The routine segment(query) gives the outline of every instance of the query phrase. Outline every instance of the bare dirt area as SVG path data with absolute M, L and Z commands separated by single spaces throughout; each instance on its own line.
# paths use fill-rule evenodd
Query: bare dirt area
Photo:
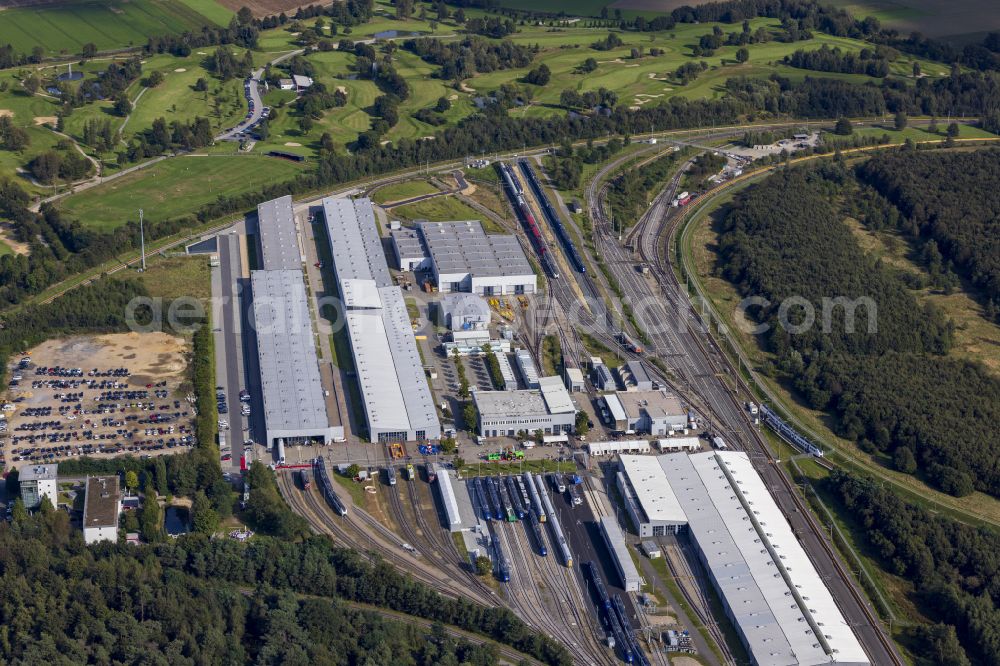
M 249 8 L 255 17 L 260 17 L 277 14 L 284 12 L 291 14 L 291 10 L 301 7 L 309 6 L 314 3 L 297 0 L 219 0 L 220 4 L 229 9 L 235 12 L 244 6 Z
M 13 117 L 14 114 L 12 110 L 6 109 L 0 109 L 0 117 Z
M 5 464 L 15 467 L 31 462 L 55 462 L 82 455 L 99 457 L 130 453 L 146 456 L 180 452 L 193 444 L 193 409 L 189 400 L 190 386 L 186 371 L 189 346 L 185 339 L 162 333 L 129 333 L 54 339 L 37 346 L 22 357 L 13 357 L 3 408 L 6 421 L 0 437 L 0 454 Z
M 30 250 L 29 244 L 14 240 L 14 231 L 12 225 L 4 223 L 0 223 L 0 240 L 10 248 L 16 254 L 28 256 Z

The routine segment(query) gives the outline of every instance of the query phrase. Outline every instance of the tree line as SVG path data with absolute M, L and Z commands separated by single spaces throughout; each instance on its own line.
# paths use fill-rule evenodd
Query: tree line
M 723 221 L 719 263 L 724 276 L 746 296 L 764 297 L 767 304 L 747 310 L 750 317 L 769 326 L 762 338 L 776 359 L 764 371 L 793 385 L 813 409 L 828 410 L 838 415 L 838 432 L 868 452 L 890 456 L 901 471 L 920 474 L 926 481 L 950 494 L 963 496 L 976 489 L 1000 495 L 1000 382 L 976 364 L 943 356 L 951 344 L 953 324 L 931 305 L 920 306 L 900 274 L 865 253 L 841 220 L 848 215 L 835 201 L 854 197 L 852 172 L 836 162 L 819 168 L 782 171 L 739 194 Z M 788 307 L 782 324 L 782 304 L 795 297 L 812 307 Z
M 449 637 L 439 623 L 427 629 L 352 607 L 345 602 L 362 602 L 443 623 L 450 623 L 513 646 L 551 665 L 570 664 L 566 649 L 533 632 L 510 611 L 447 598 L 402 575 L 385 563 L 369 564 L 354 552 L 335 548 L 326 537 L 313 537 L 298 543 L 258 536 L 245 544 L 195 534 L 155 545 L 103 544 L 87 547 L 65 512 L 46 509 L 33 516 L 22 515 L 0 527 L 0 659 L 6 663 L 100 663 L 168 665 L 277 663 L 301 666 L 317 663 L 371 665 L 394 663 L 486 666 L 498 662 L 496 647 Z
M 972 527 L 905 501 L 872 478 L 855 476 L 837 468 L 825 482 L 838 502 L 858 526 L 858 530 L 885 570 L 910 582 L 915 590 L 911 595 L 922 611 L 939 624 L 910 630 L 917 657 L 925 664 L 939 666 L 964 666 L 1000 663 L 1000 570 L 1000 535 L 989 529 Z
M 792 67 L 817 71 L 856 74 L 863 74 L 871 77 L 882 78 L 889 74 L 889 59 L 870 49 L 863 49 L 858 53 L 844 51 L 837 47 L 831 48 L 825 44 L 818 49 L 808 50 L 799 49 L 783 58 L 784 63 Z
M 495 42 L 479 37 L 471 36 L 456 42 L 433 39 L 409 39 L 403 42 L 403 48 L 415 54 L 425 61 L 437 65 L 441 68 L 436 74 L 439 78 L 447 80 L 459 80 L 470 77 L 477 73 L 487 73 L 499 70 L 525 67 L 529 65 L 538 49 L 534 47 L 516 44 L 509 40 Z

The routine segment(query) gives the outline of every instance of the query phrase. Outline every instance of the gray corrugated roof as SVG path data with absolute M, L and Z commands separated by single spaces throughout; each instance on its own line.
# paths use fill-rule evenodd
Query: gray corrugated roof
M 266 270 L 293 269 L 301 269 L 302 262 L 294 220 L 291 195 L 287 195 L 258 205 L 258 227 L 260 243 L 262 249 L 261 266 Z
M 329 427 L 309 309 L 301 270 L 251 271 L 254 323 L 257 338 L 265 421 L 269 431 L 291 431 L 298 430 L 315 432 Z
M 331 244 L 335 270 L 338 282 L 348 279 L 361 279 L 374 280 L 379 288 L 393 285 L 385 258 L 375 219 L 374 209 L 369 199 L 328 198 L 323 200 L 324 215 Z
M 392 230 L 390 234 L 396 247 L 398 255 L 402 259 L 422 259 L 426 257 L 426 252 L 422 242 L 416 230 L 408 228 Z
M 478 220 L 453 222 L 419 222 L 418 226 L 426 247 L 439 274 L 471 273 L 476 277 L 511 276 L 521 275 L 534 276 L 533 271 L 516 237 L 512 235 L 487 235 Z

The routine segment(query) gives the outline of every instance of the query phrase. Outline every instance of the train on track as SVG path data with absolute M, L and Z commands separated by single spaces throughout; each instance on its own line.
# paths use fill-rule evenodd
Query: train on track
M 301 487 L 304 491 L 310 490 L 311 486 L 311 479 L 310 475 L 309 470 L 305 469 L 301 469 L 298 474 Z
M 762 404 L 758 409 L 766 425 L 770 427 L 786 441 L 802 452 L 817 457 L 824 457 L 823 450 L 808 440 L 787 424 L 772 410 L 767 406 Z
M 497 578 L 502 582 L 510 582 L 510 567 L 499 540 L 494 539 L 494 546 L 496 561 Z
M 497 487 L 501 502 L 501 507 L 502 511 L 501 516 L 506 518 L 507 522 L 516 522 L 518 519 L 512 503 L 511 498 L 506 485 L 500 477 L 492 477 L 491 480 Z
M 515 514 L 519 520 L 523 520 L 525 516 L 525 508 L 522 503 L 519 489 L 518 489 L 513 476 L 506 476 L 501 478 L 506 484 L 508 492 Z
M 518 161 L 519 166 L 534 194 L 546 218 L 563 247 L 574 269 L 582 274 L 586 274 L 586 267 L 573 241 L 570 237 L 559 216 L 542 188 L 534 171 L 528 160 L 523 158 Z
M 547 519 L 546 513 L 533 478 L 530 472 L 523 472 L 523 478 L 531 499 L 531 504 L 537 518 L 541 523 L 545 523 Z
M 493 521 L 493 514 L 487 492 L 485 490 L 481 478 L 476 477 L 470 480 L 467 484 L 472 498 L 475 505 L 479 507 L 482 520 Z
M 321 458 L 317 458 L 314 462 L 315 474 L 317 480 L 321 491 L 330 507 L 340 516 L 346 516 L 347 512 L 346 507 L 334 490 L 332 483 L 325 466 Z
M 628 615 L 620 596 L 615 595 L 612 600 L 613 612 L 620 624 L 622 633 L 622 651 L 623 659 L 628 663 L 636 663 L 642 666 L 650 666 L 649 662 L 645 655 L 639 647 L 638 641 L 628 619 Z
M 506 515 L 501 500 L 498 485 L 492 477 L 486 477 L 481 479 L 484 486 L 488 493 L 492 508 L 492 512 L 494 520 L 504 520 Z
M 397 481 L 395 468 L 390 464 L 387 468 L 387 476 L 388 482 L 390 486 L 395 486 Z
M 540 524 L 534 513 L 529 511 L 528 514 L 528 523 L 537 545 L 538 549 L 538 554 L 543 557 L 547 556 L 547 547 L 542 532 Z
M 559 278 L 558 269 L 527 202 L 522 188 L 511 166 L 499 161 L 497 168 L 505 184 L 509 196 L 520 219 L 526 230 L 546 272 L 553 279 Z
M 606 611 L 611 610 L 612 606 L 611 600 L 597 567 L 593 561 L 588 561 L 583 563 L 582 568 L 585 575 L 589 577 L 599 600 L 599 607 Z
M 541 498 L 546 512 L 549 518 L 547 522 L 552 533 L 552 542 L 559 551 L 566 566 L 572 569 L 573 563 L 573 559 L 569 546 L 548 495 L 545 489 L 544 481 L 541 475 L 535 476 L 536 486 Z
M 622 331 L 618 332 L 615 337 L 618 342 L 629 351 L 636 354 L 642 354 L 644 350 L 642 346 L 638 342 Z

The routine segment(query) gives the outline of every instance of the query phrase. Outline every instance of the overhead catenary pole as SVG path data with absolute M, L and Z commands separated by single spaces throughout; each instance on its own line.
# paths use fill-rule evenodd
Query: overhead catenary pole
M 141 270 L 143 273 L 146 269 L 146 261 L 144 247 L 144 240 L 143 217 L 143 210 L 139 209 L 140 232 L 141 254 Z

